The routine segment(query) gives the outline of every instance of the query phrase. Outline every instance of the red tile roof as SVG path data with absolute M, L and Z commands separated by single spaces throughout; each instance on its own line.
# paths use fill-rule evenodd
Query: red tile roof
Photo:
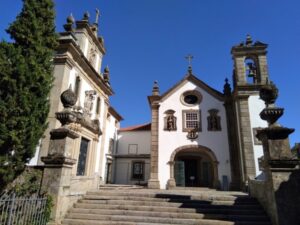
M 147 131 L 149 130 L 150 132 L 151 128 L 151 123 L 146 123 L 148 124 L 136 125 L 133 126 L 122 128 L 118 131 Z

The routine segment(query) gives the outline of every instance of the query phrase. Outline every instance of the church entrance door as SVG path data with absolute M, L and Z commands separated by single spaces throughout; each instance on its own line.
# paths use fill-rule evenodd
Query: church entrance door
M 175 155 L 174 162 L 174 177 L 176 186 L 185 187 L 207 187 L 214 188 L 214 182 L 217 178 L 215 177 L 216 175 L 214 171 L 213 164 L 213 160 L 206 154 L 202 152 L 198 152 L 194 150 L 190 151 L 186 150 L 186 151 L 179 152 Z

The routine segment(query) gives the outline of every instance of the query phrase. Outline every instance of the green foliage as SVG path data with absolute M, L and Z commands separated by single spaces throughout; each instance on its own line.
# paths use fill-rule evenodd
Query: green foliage
M 295 144 L 291 149 L 292 153 L 295 157 L 300 158 L 300 143 L 295 143 Z
M 30 196 L 41 192 L 40 191 L 43 171 L 40 169 L 38 169 L 26 167 L 22 174 L 19 175 L 12 183 L 8 184 L 5 190 L 6 193 L 14 193 L 18 196 Z M 44 194 L 45 193 L 40 193 L 42 194 Z
M 55 47 L 57 46 L 57 37 L 55 32 L 54 17 L 54 5 L 52 0 L 23 0 L 23 7 L 21 12 L 7 30 L 14 42 L 10 43 L 2 41 L 0 44 L 0 180 L 0 191 L 19 174 L 24 170 L 26 163 L 33 157 L 38 142 L 47 126 L 46 121 L 49 109 L 49 102 L 48 97 L 53 82 L 52 69 L 52 59 Z
M 47 201 L 45 209 L 45 215 L 44 213 L 45 219 L 46 220 L 44 221 L 49 222 L 51 214 L 52 209 L 54 205 L 53 201 L 53 197 L 51 195 L 47 195 Z

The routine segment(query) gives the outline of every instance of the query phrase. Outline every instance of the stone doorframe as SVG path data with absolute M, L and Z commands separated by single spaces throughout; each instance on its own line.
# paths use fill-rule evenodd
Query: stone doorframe
M 186 145 L 184 146 L 178 147 L 178 148 L 174 150 L 170 157 L 170 161 L 168 163 L 170 167 L 170 177 L 167 183 L 167 189 L 170 189 L 176 187 L 176 184 L 174 176 L 174 169 L 175 159 L 176 155 L 180 152 L 181 153 L 187 152 L 192 153 L 200 153 L 204 154 L 210 158 L 212 162 L 213 170 L 213 188 L 217 188 L 219 187 L 218 170 L 218 165 L 219 163 L 213 151 L 210 149 L 204 146 L 200 145 Z

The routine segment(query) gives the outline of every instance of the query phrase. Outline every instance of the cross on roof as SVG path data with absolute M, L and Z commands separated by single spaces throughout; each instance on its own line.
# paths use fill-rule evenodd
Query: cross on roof
M 189 54 L 185 57 L 188 61 L 190 67 L 191 66 L 191 62 L 194 57 L 190 54 Z

